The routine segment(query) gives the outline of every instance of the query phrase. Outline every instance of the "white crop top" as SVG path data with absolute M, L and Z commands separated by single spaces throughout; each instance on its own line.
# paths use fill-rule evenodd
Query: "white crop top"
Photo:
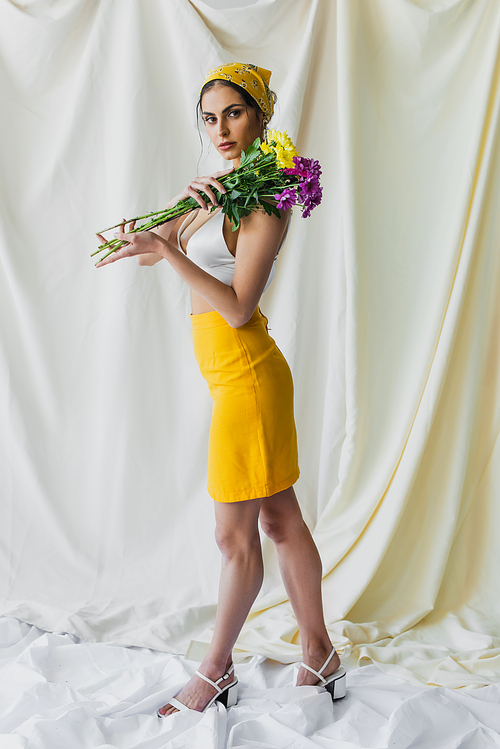
M 209 219 L 190 237 L 186 246 L 186 253 L 193 262 L 208 273 L 227 285 L 231 285 L 235 270 L 235 258 L 228 248 L 223 233 L 224 212 L 220 211 Z M 264 291 L 268 289 L 274 277 L 276 269 L 277 256 L 276 254 Z M 180 237 L 187 221 L 193 214 L 189 214 L 182 223 L 177 235 L 178 245 L 181 249 Z M 289 223 L 281 244 L 280 250 L 288 231 Z

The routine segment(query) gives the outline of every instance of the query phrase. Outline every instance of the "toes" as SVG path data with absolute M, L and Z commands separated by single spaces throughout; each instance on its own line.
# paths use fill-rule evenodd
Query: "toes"
M 167 704 L 159 709 L 158 711 L 161 716 L 162 714 L 162 717 L 166 717 L 174 713 L 174 712 L 178 712 L 178 709 L 169 704 Z

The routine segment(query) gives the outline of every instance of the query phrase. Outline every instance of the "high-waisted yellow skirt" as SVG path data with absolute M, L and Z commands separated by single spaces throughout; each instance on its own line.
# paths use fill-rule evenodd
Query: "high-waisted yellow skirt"
M 294 484 L 299 475 L 296 432 L 293 408 L 293 383 L 290 370 L 284 357 L 267 331 L 267 319 L 257 307 L 249 321 L 239 328 L 232 328 L 217 311 L 192 315 L 194 352 L 202 374 L 208 384 L 213 403 L 209 442 L 208 476 L 207 485 L 210 496 L 218 502 L 234 502 L 269 496 Z

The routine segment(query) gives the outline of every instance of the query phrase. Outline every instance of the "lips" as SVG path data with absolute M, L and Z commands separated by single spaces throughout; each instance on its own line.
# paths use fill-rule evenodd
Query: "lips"
M 236 145 L 236 143 L 234 142 L 223 142 L 219 144 L 218 148 L 221 150 L 228 150 Z

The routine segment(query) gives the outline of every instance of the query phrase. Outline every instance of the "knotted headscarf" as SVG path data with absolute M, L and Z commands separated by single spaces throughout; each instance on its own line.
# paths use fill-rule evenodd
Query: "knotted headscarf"
M 274 111 L 274 101 L 268 85 L 271 77 L 271 71 L 259 67 L 251 64 L 239 63 L 229 63 L 213 69 L 209 71 L 203 84 L 202 88 L 209 82 L 213 80 L 224 80 L 229 81 L 239 86 L 247 91 L 257 103 L 269 121 Z

